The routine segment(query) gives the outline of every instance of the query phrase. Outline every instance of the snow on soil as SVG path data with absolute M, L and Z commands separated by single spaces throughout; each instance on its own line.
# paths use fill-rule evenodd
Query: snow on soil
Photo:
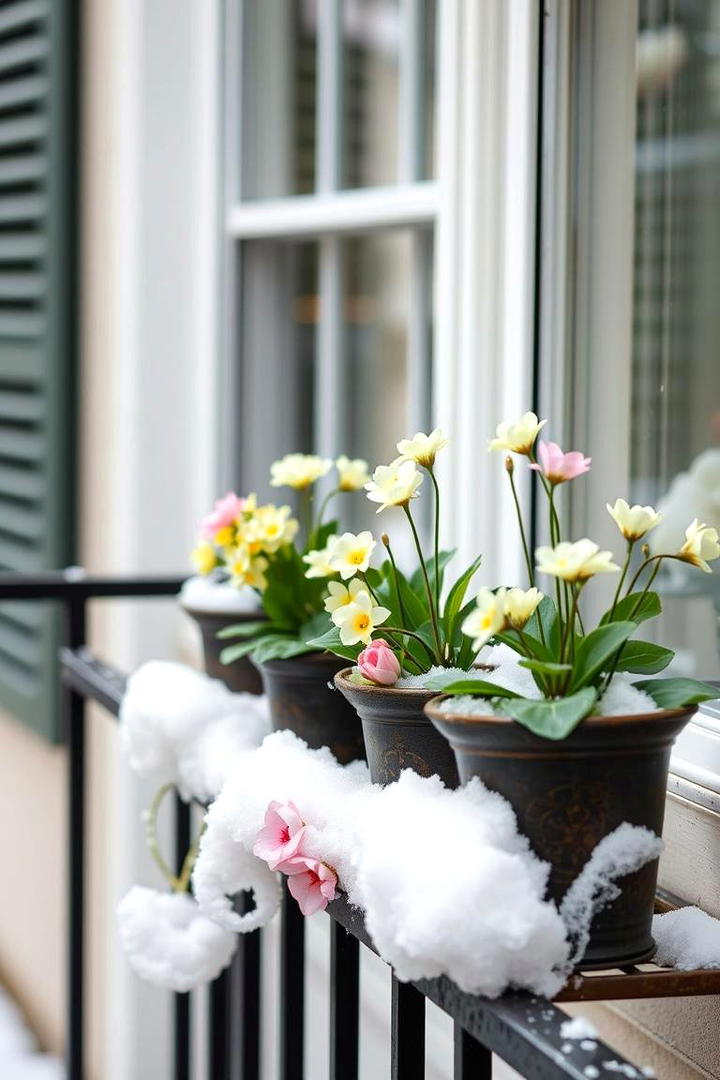
M 653 917 L 653 934 L 658 948 L 654 959 L 657 964 L 682 970 L 691 970 L 699 968 L 720 968 L 720 920 L 716 919 L 694 906 L 688 906 Z
M 249 587 L 236 588 L 228 583 L 201 576 L 192 576 L 184 582 L 179 595 L 180 605 L 206 612 L 237 614 L 245 614 L 256 611 L 261 614 L 260 602 L 257 593 Z

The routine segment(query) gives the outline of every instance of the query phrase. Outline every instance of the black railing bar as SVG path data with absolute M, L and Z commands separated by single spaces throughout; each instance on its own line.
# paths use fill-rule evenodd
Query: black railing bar
M 442 1009 L 473 1037 L 530 1080 L 587 1080 L 586 1067 L 593 1066 L 602 1071 L 603 1062 L 612 1059 L 622 1065 L 634 1066 L 611 1048 L 599 1041 L 594 1051 L 580 1051 L 578 1043 L 571 1043 L 572 1051 L 565 1055 L 561 1048 L 569 1042 L 561 1036 L 560 1028 L 568 1016 L 549 1000 L 518 992 L 508 993 L 497 999 L 488 999 L 463 992 L 445 976 L 430 980 L 419 980 L 413 984 L 424 996 Z M 361 912 L 351 906 L 343 896 L 328 904 L 327 912 L 370 949 L 377 952 L 365 927 Z
M 66 1063 L 68 1080 L 83 1080 L 85 1068 L 85 942 L 84 919 L 85 877 L 85 844 L 86 729 L 84 696 L 68 686 L 62 696 L 64 735 L 68 754 L 67 785 L 67 847 L 68 873 L 66 886 L 67 908 L 66 1029 Z M 70 647 L 79 647 L 84 643 L 86 635 L 85 604 L 83 598 L 73 598 L 65 607 L 65 639 Z
M 117 669 L 98 660 L 87 647 L 72 649 L 65 647 L 60 650 L 60 659 L 63 682 L 81 696 L 98 702 L 115 717 L 118 716 L 122 700 L 126 690 L 127 678 Z
M 104 598 L 133 598 L 173 596 L 178 593 L 187 575 L 106 576 L 86 574 L 82 568 L 71 568 L 67 570 L 42 572 L 33 575 L 10 572 L 0 573 L 0 600 L 60 600 Z

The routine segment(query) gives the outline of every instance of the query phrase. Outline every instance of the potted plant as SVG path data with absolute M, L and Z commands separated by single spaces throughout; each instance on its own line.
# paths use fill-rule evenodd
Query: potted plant
M 454 750 L 461 782 L 476 777 L 509 800 L 536 854 L 550 863 L 549 894 L 558 902 L 602 838 L 626 821 L 661 834 L 670 751 L 673 741 L 701 701 L 718 696 L 714 687 L 688 678 L 654 678 L 672 661 L 673 651 L 635 636 L 640 624 L 661 614 L 661 601 L 651 586 L 664 559 L 676 559 L 710 573 L 708 562 L 720 556 L 717 532 L 696 520 L 687 528 L 683 545 L 674 552 L 653 554 L 644 539 L 661 518 L 651 506 L 630 506 L 621 498 L 608 509 L 626 543 L 622 566 L 587 537 L 571 544 L 562 539 L 556 504 L 557 487 L 587 472 L 591 461 L 578 452 L 564 453 L 553 443 L 536 442 L 542 423 L 530 412 L 515 425 L 501 425 L 490 449 L 502 449 L 526 458 L 548 501 L 550 545 L 538 548 L 532 561 L 519 502 L 515 499 L 529 585 L 539 599 L 533 612 L 518 603 L 518 590 L 480 590 L 475 608 L 462 625 L 477 650 L 492 641 L 501 647 L 491 655 L 501 663 L 484 681 L 459 680 L 426 705 L 426 712 Z M 658 861 L 623 879 L 617 899 L 596 917 L 582 967 L 603 967 L 639 962 L 653 955 L 651 927 Z M 588 626 L 582 598 L 590 580 L 605 574 L 619 575 L 612 601 L 596 626 Z M 506 471 L 515 496 L 514 458 L 506 457 Z M 551 583 L 548 596 L 537 593 L 536 574 Z
M 329 578 L 338 576 L 327 564 L 327 553 L 339 530 L 338 520 L 324 521 L 325 510 L 337 494 L 360 490 L 367 479 L 367 463 L 341 456 L 336 462 L 313 455 L 290 454 L 271 465 L 271 486 L 289 486 L 298 493 L 302 526 L 290 516 L 289 507 L 258 507 L 246 500 L 227 558 L 235 585 L 249 585 L 257 591 L 264 618 L 227 627 L 220 632 L 221 639 L 240 639 L 222 649 L 221 662 L 232 665 L 249 659 L 259 672 L 269 701 L 273 728 L 292 730 L 314 748 L 328 745 L 341 763 L 364 758 L 362 732 L 354 711 L 334 689 L 332 679 L 343 663 L 335 656 L 307 642 L 325 628 L 324 602 Z M 337 481 L 314 512 L 316 483 L 329 473 L 335 464 Z M 268 544 L 268 526 L 273 531 Z
M 330 583 L 326 604 L 328 628 L 309 643 L 356 663 L 335 675 L 335 684 L 353 705 L 361 719 L 372 781 L 385 784 L 396 780 L 404 767 L 425 775 L 438 774 L 448 786 L 457 786 L 457 772 L 451 751 L 424 714 L 423 707 L 433 695 L 427 680 L 440 676 L 450 682 L 473 668 L 477 650 L 460 629 L 470 607 L 464 604 L 466 590 L 479 565 L 479 557 L 460 575 L 443 599 L 443 573 L 454 552 L 440 550 L 439 535 L 440 492 L 435 473 L 436 455 L 448 442 L 440 430 L 398 442 L 399 457 L 388 466 L 379 466 L 366 486 L 369 500 L 379 504 L 377 513 L 393 507 L 403 510 L 419 562 L 411 577 L 400 572 L 387 533 L 381 539 L 388 556 L 378 569 L 369 564 L 377 543 L 369 532 L 340 538 L 330 551 L 329 566 L 341 574 L 342 581 Z M 424 554 L 411 506 L 426 475 L 434 492 L 434 541 L 430 557 Z

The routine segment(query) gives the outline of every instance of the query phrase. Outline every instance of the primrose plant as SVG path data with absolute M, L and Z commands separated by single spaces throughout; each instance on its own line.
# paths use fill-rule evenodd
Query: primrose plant
M 685 531 L 685 541 L 677 551 L 652 553 L 644 538 L 662 519 L 652 506 L 630 506 L 623 498 L 606 507 L 625 541 L 625 558 L 618 564 L 611 553 L 585 537 L 572 543 L 562 538 L 556 503 L 557 488 L 589 471 L 591 461 L 578 451 L 564 453 L 556 443 L 537 441 L 545 422 L 529 411 L 516 424 L 500 424 L 489 449 L 508 452 L 505 467 L 515 504 L 521 542 L 527 567 L 529 590 L 482 588 L 462 627 L 476 651 L 488 644 L 504 643 L 520 656 L 519 664 L 530 671 L 538 694 L 531 699 L 483 678 L 434 684 L 446 693 L 479 695 L 502 705 L 502 711 L 537 734 L 552 739 L 564 738 L 593 711 L 617 672 L 651 676 L 665 669 L 675 655 L 671 649 L 634 637 L 641 623 L 661 615 L 661 599 L 652 587 L 664 560 L 678 560 L 710 573 L 709 562 L 720 557 L 717 531 L 693 519 Z M 532 561 L 515 481 L 516 464 L 513 455 L 525 460 L 545 494 L 548 509 L 550 545 L 538 548 Z M 649 678 L 632 683 L 662 708 L 685 707 L 717 696 L 716 688 L 689 678 Z M 581 604 L 583 592 L 594 577 L 606 574 L 619 574 L 612 602 L 595 628 L 584 625 Z M 547 596 L 537 589 L 536 575 L 541 574 L 552 583 Z
M 439 535 L 440 490 L 435 472 L 436 456 L 449 442 L 438 428 L 430 434 L 419 433 L 397 444 L 399 456 L 390 464 L 378 466 L 365 486 L 369 500 L 378 504 L 377 513 L 396 507 L 404 514 L 419 562 L 410 577 L 399 570 L 388 535 L 383 533 L 381 540 L 387 556 L 379 567 L 370 566 L 377 544 L 370 531 L 355 535 L 347 533 L 330 542 L 324 550 L 308 553 L 314 568 L 323 569 L 329 579 L 325 607 L 332 625 L 308 644 L 358 662 L 360 675 L 389 686 L 399 674 L 423 675 L 437 668 L 469 670 L 478 650 L 461 629 L 473 603 L 464 604 L 467 588 L 480 563 L 480 556 L 456 580 L 443 601 L 443 580 L 446 567 L 454 552 L 440 550 Z M 434 495 L 434 523 L 432 552 L 424 554 L 412 507 L 427 476 Z
M 201 524 L 201 540 L 192 557 L 200 574 L 221 573 L 236 587 L 249 586 L 257 591 L 265 619 L 228 626 L 219 633 L 218 637 L 238 640 L 224 648 L 220 659 L 228 664 L 250 653 L 257 662 L 298 656 L 314 650 L 305 642 L 326 627 L 324 604 L 329 569 L 324 561 L 328 545 L 336 541 L 339 530 L 338 520 L 323 520 L 330 501 L 340 493 L 360 491 L 369 478 L 366 462 L 341 456 L 336 461 L 294 452 L 271 465 L 271 487 L 287 486 L 298 492 L 300 522 L 292 516 L 290 506 L 258 505 L 254 494 L 243 499 L 232 493 L 220 500 Z M 315 507 L 316 484 L 335 467 L 336 480 L 319 506 Z

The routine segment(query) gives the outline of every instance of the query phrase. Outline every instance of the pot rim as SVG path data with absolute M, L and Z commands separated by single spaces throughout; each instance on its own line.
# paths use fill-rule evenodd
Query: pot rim
M 225 618 L 234 618 L 237 622 L 266 621 L 267 617 L 262 607 L 252 611 L 238 611 L 230 609 L 223 610 L 217 609 L 207 609 L 183 602 L 179 597 L 178 600 L 179 606 L 188 614 L 194 617 Z
M 605 716 L 596 714 L 585 717 L 577 727 L 586 726 L 592 728 L 615 727 L 632 723 L 645 723 L 650 724 L 662 720 L 677 718 L 697 711 L 697 706 L 691 705 L 672 709 L 658 709 L 652 712 Z M 518 723 L 513 717 L 490 714 L 445 712 L 439 708 L 441 702 L 450 699 L 451 695 L 438 694 L 425 704 L 425 712 L 432 719 L 440 720 L 444 723 L 462 725 L 468 727 L 478 725 L 490 725 L 505 726 Z
M 278 657 L 266 660 L 257 661 L 249 654 L 252 661 L 259 669 L 270 664 L 283 664 L 298 663 L 304 661 L 314 664 L 327 661 L 331 659 L 340 659 L 328 650 L 312 650 L 312 651 L 295 655 L 290 657 Z
M 437 691 L 420 687 L 406 687 L 384 686 L 377 684 L 358 684 L 350 680 L 349 675 L 353 670 L 352 665 L 340 670 L 334 677 L 334 681 L 337 688 L 342 690 L 346 687 L 354 691 L 362 693 L 376 694 L 378 692 L 385 692 L 410 699 L 420 697 L 437 696 Z

